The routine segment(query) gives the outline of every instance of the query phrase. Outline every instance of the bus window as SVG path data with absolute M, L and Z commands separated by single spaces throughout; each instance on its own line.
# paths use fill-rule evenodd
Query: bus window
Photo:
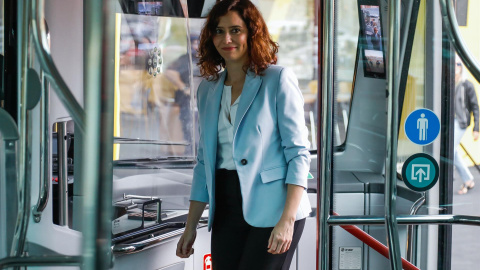
M 316 149 L 316 140 L 317 90 L 318 86 L 317 73 L 317 53 L 318 41 L 315 23 L 315 9 L 313 0 L 263 0 L 258 2 L 258 7 L 267 23 L 272 39 L 279 44 L 278 60 L 277 64 L 292 69 L 296 75 L 299 81 L 299 86 L 303 94 L 305 103 L 305 118 L 306 124 L 309 130 L 309 138 L 312 150 Z
M 192 65 L 189 55 L 192 51 L 188 44 L 195 44 L 191 36 L 189 42 L 185 18 L 128 14 L 119 14 L 117 18 L 116 89 L 116 101 L 117 107 L 115 119 L 115 134 L 117 145 L 115 149 L 115 159 L 126 159 L 169 157 L 192 157 L 194 150 L 194 139 L 193 114 L 192 109 L 193 99 L 191 94 L 196 86 L 196 80 L 191 81 L 189 76 Z M 177 83 L 181 77 L 182 83 Z M 174 76 L 168 76 L 173 72 Z
M 359 32 L 358 17 L 358 10 L 352 7 L 357 7 L 357 1 L 349 1 L 344 0 L 337 1 L 335 26 L 338 31 L 336 31 L 334 41 L 334 60 L 336 64 L 334 65 L 335 87 L 335 106 L 336 120 L 334 124 L 334 145 L 337 146 L 344 144 L 346 138 L 353 85 L 354 76 L 356 64 L 358 37 Z

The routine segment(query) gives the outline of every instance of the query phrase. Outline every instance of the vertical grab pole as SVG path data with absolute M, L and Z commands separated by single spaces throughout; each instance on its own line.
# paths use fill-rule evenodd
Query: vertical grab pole
M 85 194 L 83 200 L 84 218 L 82 226 L 83 238 L 84 269 L 109 269 L 112 265 L 111 236 L 113 156 L 113 126 L 114 116 L 113 112 L 114 96 L 114 26 L 113 21 L 114 15 L 113 0 L 86 0 L 83 7 L 84 33 L 84 81 L 86 124 L 83 149 L 84 150 L 82 188 Z
M 418 229 L 418 225 L 408 225 L 407 228 L 406 253 L 406 257 L 407 261 L 408 261 L 415 265 L 417 264 L 417 249 L 416 244 Z M 412 206 L 410 211 L 410 215 L 416 215 L 419 209 L 423 206 L 426 201 L 426 193 L 422 191 L 422 197 L 417 200 Z
M 43 71 L 40 71 L 41 80 L 42 86 L 41 106 L 40 112 L 41 116 L 40 129 L 40 176 L 41 182 L 39 197 L 36 205 L 33 209 L 34 222 L 40 222 L 42 213 L 46 206 L 48 202 L 51 182 L 50 173 L 49 151 L 50 135 L 50 131 L 48 118 L 49 104 L 49 95 L 48 82 L 46 76 Z
M 18 42 L 18 62 L 18 73 L 20 77 L 18 78 L 18 89 L 20 105 L 18 111 L 19 147 L 19 169 L 17 186 L 18 192 L 18 211 L 14 236 L 11 252 L 10 256 L 19 256 L 23 255 L 28 225 L 28 219 L 30 211 L 30 181 L 28 173 L 29 167 L 29 153 L 27 124 L 27 84 L 28 50 L 30 11 L 29 6 L 31 1 L 18 1 L 18 17 L 23 19 L 18 21 L 19 25 L 18 28 L 20 32 Z
M 322 73 L 318 76 L 322 78 L 321 92 L 321 113 L 321 132 L 319 133 L 321 140 L 318 145 L 320 146 L 320 151 L 319 168 L 321 168 L 320 174 L 318 194 L 319 208 L 319 215 L 318 228 L 319 232 L 318 241 L 319 248 L 318 265 L 320 270 L 328 270 L 330 263 L 329 245 L 330 241 L 328 218 L 330 217 L 331 203 L 332 169 L 333 133 L 332 129 L 333 105 L 333 55 L 334 1 L 330 0 L 325 0 L 321 6 L 323 9 L 323 29 L 322 42 L 323 44 L 321 69 Z
M 388 108 L 387 112 L 388 116 L 386 146 L 385 185 L 385 213 L 387 236 L 389 251 L 390 265 L 392 270 L 401 270 L 402 268 L 398 232 L 396 217 L 396 197 L 397 193 L 396 184 L 397 176 L 396 165 L 397 157 L 398 123 L 398 111 L 399 73 L 400 31 L 400 13 L 401 11 L 400 0 L 389 0 L 389 14 L 388 71 Z

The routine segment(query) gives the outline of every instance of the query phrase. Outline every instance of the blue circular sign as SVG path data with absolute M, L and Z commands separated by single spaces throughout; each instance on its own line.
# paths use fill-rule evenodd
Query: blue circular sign
M 428 190 L 434 186 L 438 180 L 439 174 L 439 168 L 436 160 L 432 157 L 426 154 L 422 153 L 418 153 L 408 158 L 404 164 L 402 170 L 402 176 L 405 184 L 411 189 L 415 191 L 424 191 Z
M 427 145 L 431 143 L 438 137 L 440 130 L 440 123 L 439 119 L 434 112 L 428 109 L 417 109 L 409 114 L 406 119 L 404 127 L 405 133 L 409 140 L 416 144 L 421 145 Z

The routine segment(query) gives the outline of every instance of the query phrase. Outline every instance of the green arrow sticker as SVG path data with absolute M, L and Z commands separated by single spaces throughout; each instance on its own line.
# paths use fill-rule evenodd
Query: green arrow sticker
M 405 184 L 411 189 L 419 192 L 428 190 L 434 186 L 438 180 L 439 172 L 439 168 L 436 160 L 432 157 L 426 154 L 422 153 L 418 153 L 413 155 L 407 159 L 403 166 L 402 171 L 402 176 Z

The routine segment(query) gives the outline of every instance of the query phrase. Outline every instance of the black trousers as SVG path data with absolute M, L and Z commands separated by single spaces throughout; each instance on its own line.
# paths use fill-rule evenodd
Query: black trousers
M 271 254 L 267 252 L 268 248 L 268 243 L 273 227 L 265 228 L 260 228 L 251 226 L 244 220 L 242 208 L 242 198 L 238 175 L 236 171 L 220 169 L 216 171 L 215 196 L 216 206 L 212 231 L 211 247 L 212 261 L 212 269 L 219 270 L 288 270 L 305 225 L 305 219 L 299 220 L 295 222 L 292 242 L 289 250 L 282 254 Z

